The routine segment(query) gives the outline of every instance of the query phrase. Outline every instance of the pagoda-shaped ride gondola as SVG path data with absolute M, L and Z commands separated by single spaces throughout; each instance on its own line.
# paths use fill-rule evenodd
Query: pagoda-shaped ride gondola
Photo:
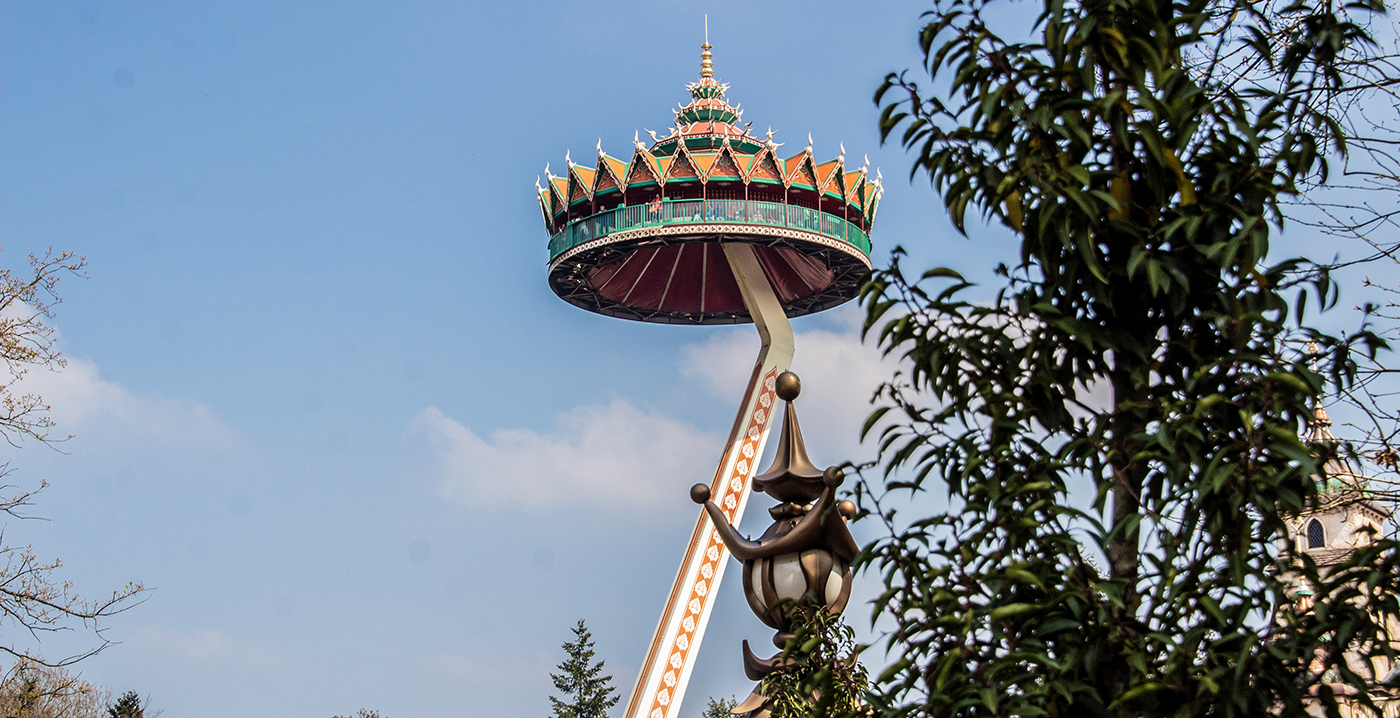
M 550 285 L 561 298 L 584 309 L 622 318 L 661 323 L 720 324 L 751 321 L 738 286 L 718 245 L 731 241 L 751 244 L 788 317 L 812 313 L 843 303 L 856 295 L 860 278 L 870 267 L 869 229 L 881 195 L 879 179 L 868 177 L 868 166 L 847 170 L 844 155 L 819 163 L 808 146 L 792 156 L 783 158 L 770 130 L 764 138 L 754 137 L 742 122 L 742 111 L 726 101 L 727 85 L 716 81 L 707 42 L 699 80 L 688 85 L 691 101 L 675 111 L 675 127 L 648 147 L 636 139 L 630 159 L 613 158 L 598 147 L 596 164 L 589 168 L 566 159 L 566 175 L 549 175 L 538 196 L 550 236 Z

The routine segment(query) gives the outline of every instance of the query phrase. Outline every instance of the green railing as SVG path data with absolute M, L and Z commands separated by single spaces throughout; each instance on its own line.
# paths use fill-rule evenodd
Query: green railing
M 870 240 L 865 232 L 840 217 L 804 207 L 771 202 L 735 200 L 667 200 L 641 205 L 620 207 L 572 222 L 550 239 L 549 246 L 551 261 L 567 250 L 591 240 L 617 232 L 641 227 L 706 223 L 725 223 L 787 227 L 809 231 L 845 242 L 858 249 L 868 257 L 871 250 Z

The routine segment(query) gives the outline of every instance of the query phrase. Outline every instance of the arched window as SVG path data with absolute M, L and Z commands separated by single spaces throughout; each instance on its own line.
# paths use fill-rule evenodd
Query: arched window
M 1315 519 L 1308 523 L 1307 534 L 1308 548 L 1319 548 L 1324 546 L 1325 540 L 1322 524 Z

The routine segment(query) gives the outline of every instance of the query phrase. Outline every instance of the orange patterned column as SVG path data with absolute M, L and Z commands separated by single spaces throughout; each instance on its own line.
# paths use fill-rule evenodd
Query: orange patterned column
M 751 481 L 773 422 L 776 376 L 790 367 L 794 347 L 790 326 L 751 247 L 746 244 L 724 244 L 725 252 L 762 340 L 762 346 L 739 413 L 710 490 L 729 522 L 738 526 L 749 496 Z M 625 718 L 676 718 L 729 555 L 706 513 L 702 510 L 626 711 Z

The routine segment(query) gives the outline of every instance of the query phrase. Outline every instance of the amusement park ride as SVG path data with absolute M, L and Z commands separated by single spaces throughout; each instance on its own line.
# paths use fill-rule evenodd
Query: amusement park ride
M 616 159 L 599 148 L 595 167 L 566 162 L 565 176 L 549 174 L 538 195 L 549 235 L 549 285 L 562 299 L 589 311 L 645 322 L 706 325 L 754 322 L 763 342 L 721 461 L 711 484 L 693 487 L 691 498 L 704 505 L 627 707 L 624 718 L 674 718 L 678 713 L 730 551 L 744 563 L 746 596 L 759 617 L 786 637 L 781 620 L 772 610 L 775 599 L 814 596 L 839 613 L 849 595 L 854 543 L 844 525 L 854 507 L 833 502 L 840 472 L 817 470 L 807 458 L 792 405 L 801 385 L 788 370 L 795 349 L 788 317 L 819 312 L 853 299 L 870 264 L 869 230 L 882 192 L 879 177 L 868 177 L 868 165 L 848 172 L 843 157 L 819 163 L 808 146 L 794 156 L 781 158 L 771 129 L 763 139 L 751 135 L 740 110 L 725 100 L 727 86 L 716 80 L 707 36 L 698 81 L 686 85 L 692 100 L 675 111 L 675 127 L 648 147 L 635 137 L 631 160 Z M 753 485 L 782 502 L 770 511 L 776 521 L 758 541 L 745 540 L 735 531 Z M 772 468 L 754 479 L 779 399 L 788 401 L 782 440 Z M 744 645 L 746 673 L 755 680 L 773 667 L 775 661 L 754 658 Z M 760 695 L 742 704 L 745 715 L 765 715 Z

